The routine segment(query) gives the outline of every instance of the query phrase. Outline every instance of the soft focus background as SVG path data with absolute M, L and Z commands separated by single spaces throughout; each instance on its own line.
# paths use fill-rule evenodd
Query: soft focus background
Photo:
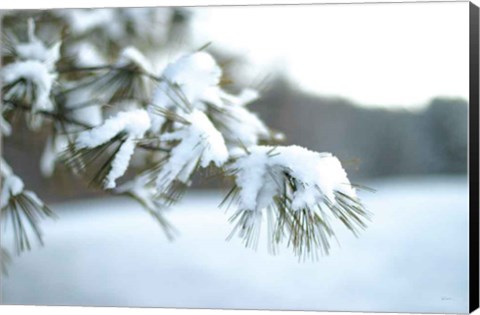
M 228 88 L 235 92 L 244 85 L 260 89 L 263 97 L 251 106 L 269 126 L 286 134 L 286 144 L 298 144 L 313 150 L 331 152 L 341 159 L 352 181 L 374 188 L 377 193 L 365 193 L 361 196 L 374 216 L 369 228 L 357 239 L 342 229 L 330 255 L 315 262 L 300 262 L 285 249 L 277 256 L 268 255 L 264 242 L 256 251 L 244 248 L 238 240 L 224 241 L 231 227 L 227 221 L 229 213 L 217 208 L 225 188 L 216 183 L 198 181 L 182 203 L 173 207 L 168 217 L 180 233 L 174 242 L 167 241 L 159 227 L 137 204 L 120 198 L 108 199 L 90 191 L 59 167 L 53 179 L 42 179 L 38 170 L 38 161 L 44 146 L 43 140 L 26 131 L 4 140 L 4 154 L 19 176 L 57 211 L 60 220 L 44 224 L 46 246 L 16 257 L 2 283 L 4 304 L 102 305 L 220 308 L 247 308 L 466 313 L 468 297 L 468 184 L 467 180 L 468 58 L 468 7 L 466 3 L 396 4 L 185 8 L 170 13 L 169 25 L 177 25 L 163 34 L 162 58 L 157 55 L 159 68 L 184 50 L 189 51 L 211 41 L 208 51 L 215 55 L 232 81 Z M 123 38 L 125 46 L 135 39 Z

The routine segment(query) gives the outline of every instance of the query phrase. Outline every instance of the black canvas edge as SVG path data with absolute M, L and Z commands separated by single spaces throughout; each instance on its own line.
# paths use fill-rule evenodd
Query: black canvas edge
M 469 115 L 469 199 L 470 214 L 469 218 L 469 312 L 471 313 L 479 308 L 479 207 L 480 203 L 479 198 L 479 8 L 470 1 L 469 8 L 469 25 L 470 47 L 469 64 L 470 68 Z

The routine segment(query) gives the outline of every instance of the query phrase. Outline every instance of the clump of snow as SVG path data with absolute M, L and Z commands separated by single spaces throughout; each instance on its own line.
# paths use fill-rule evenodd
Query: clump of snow
M 112 162 L 110 172 L 106 175 L 105 188 L 115 188 L 116 184 L 115 181 L 124 174 L 128 167 L 131 158 L 134 152 L 136 139 L 143 138 L 145 133 L 150 127 L 150 120 L 146 111 L 142 109 L 135 109 L 133 110 L 120 112 L 109 118 L 101 125 L 92 129 L 80 133 L 76 140 L 76 146 L 78 149 L 85 148 L 94 148 L 108 142 L 121 133 L 125 133 L 125 137 L 122 141 L 122 143 Z
M 135 147 L 135 143 L 133 139 L 129 136 L 122 144 L 114 158 L 111 165 L 111 169 L 106 178 L 106 182 L 105 187 L 111 189 L 116 187 L 115 181 L 125 173 L 128 167 L 131 158 L 134 152 Z
M 182 110 L 187 113 L 192 107 L 205 110 L 205 102 L 220 106 L 222 105 L 221 96 L 221 91 L 218 86 L 222 72 L 220 68 L 209 54 L 205 52 L 197 52 L 180 58 L 166 67 L 161 77 L 164 81 L 159 84 L 154 92 L 151 105 L 148 110 L 152 117 L 152 130 L 159 131 L 164 121 L 163 117 L 158 118 L 155 112 L 155 107 L 170 109 Z
M 285 193 L 284 178 L 287 173 L 296 183 L 296 190 L 291 193 L 291 205 L 294 210 L 313 208 L 327 201 L 335 204 L 335 192 L 341 192 L 356 199 L 355 189 L 351 186 L 346 174 L 338 159 L 329 153 L 318 153 L 299 146 L 274 147 L 266 146 L 256 146 L 248 148 L 250 152 L 240 157 L 231 165 L 231 169 L 235 176 L 236 185 L 240 188 L 240 208 L 248 210 L 261 210 L 271 203 L 274 196 Z
M 26 100 L 31 108 L 31 112 L 27 114 L 29 128 L 36 129 L 41 125 L 43 118 L 36 113 L 43 110 L 48 111 L 53 110 L 53 104 L 50 97 L 53 84 L 57 77 L 57 73 L 54 73 L 55 63 L 60 59 L 60 41 L 49 48 L 40 40 L 35 36 L 35 24 L 32 18 L 28 20 L 28 42 L 17 42 L 15 39 L 14 50 L 14 55 L 17 57 L 15 61 L 3 67 L 0 71 L 0 78 L 5 85 L 11 85 L 5 93 L 5 99 L 9 100 L 17 98 Z
M 199 101 L 208 100 L 215 97 L 213 94 L 218 91 L 215 87 L 218 85 L 222 73 L 220 68 L 216 63 L 212 56 L 205 52 L 199 52 L 183 57 L 174 63 L 169 65 L 163 73 L 162 77 L 171 84 L 177 85 L 181 88 L 184 95 L 191 103 L 195 103 L 198 99 Z
M 198 165 L 204 168 L 213 163 L 218 167 L 222 166 L 228 159 L 229 155 L 222 135 L 213 125 L 206 115 L 202 112 L 196 109 L 185 118 L 190 123 L 173 132 L 161 135 L 161 140 L 166 141 L 181 141 L 171 151 L 168 159 L 163 166 L 157 178 L 157 187 L 159 191 L 163 191 L 171 185 L 175 179 L 183 183 L 188 183 L 190 179 L 191 175 Z
M 1 180 L 0 203 L 0 209 L 3 209 L 8 203 L 11 197 L 17 196 L 23 192 L 24 188 L 24 183 L 19 177 L 15 175 L 10 167 L 2 157 L 0 160 L 0 173 L 2 181 Z
M 1 71 L 1 77 L 3 84 L 10 84 L 22 79 L 32 83 L 36 87 L 35 92 L 34 101 L 32 105 L 32 112 L 43 110 L 53 110 L 53 104 L 50 99 L 50 94 L 56 75 L 55 73 L 50 73 L 48 67 L 41 62 L 34 60 L 29 60 L 27 61 L 20 61 L 11 63 L 3 67 Z M 18 87 L 14 86 L 6 93 L 5 97 L 8 99 L 12 98 L 15 94 L 22 94 L 26 92 Z
M 166 67 L 161 77 L 164 81 L 159 84 L 154 92 L 151 103 L 148 109 L 152 122 L 152 129 L 153 133 L 159 133 L 162 127 L 167 120 L 157 109 L 166 109 L 177 113 L 188 114 L 193 109 L 209 112 L 215 125 L 222 134 L 230 150 L 239 147 L 257 145 L 259 141 L 271 138 L 270 132 L 266 125 L 253 113 L 248 110 L 246 105 L 256 100 L 259 96 L 258 92 L 252 89 L 246 89 L 238 95 L 231 95 L 223 91 L 219 86 L 222 70 L 216 63 L 212 56 L 205 52 L 197 52 L 180 58 Z M 216 110 L 209 110 L 208 105 L 214 106 Z
M 45 64 L 45 65 L 49 71 L 53 70 L 56 62 L 60 59 L 60 50 L 61 42 L 56 43 L 50 47 L 48 47 L 40 40 L 36 37 L 35 32 L 35 24 L 33 19 L 29 19 L 28 24 L 28 42 L 18 43 L 15 47 L 15 52 L 18 57 L 23 60 L 35 60 Z
M 101 145 L 107 142 L 116 136 L 121 132 L 125 132 L 129 137 L 136 138 L 142 138 L 147 130 L 150 128 L 150 120 L 146 111 L 142 109 L 135 109 L 133 110 L 120 112 L 106 120 L 102 125 L 80 133 L 76 140 L 76 146 L 79 148 L 93 148 Z
M 17 175 L 12 175 L 3 179 L 0 195 L 0 209 L 5 208 L 9 203 L 11 199 L 18 195 L 22 195 L 28 198 L 30 204 L 35 205 L 35 207 L 43 207 L 44 205 L 43 201 L 33 192 L 29 190 L 24 190 L 24 183 Z

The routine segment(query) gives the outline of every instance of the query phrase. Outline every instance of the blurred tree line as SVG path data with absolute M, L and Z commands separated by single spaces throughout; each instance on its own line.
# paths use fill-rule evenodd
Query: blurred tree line
M 369 179 L 394 176 L 410 176 L 441 174 L 467 174 L 468 141 L 468 104 L 465 100 L 456 98 L 434 98 L 425 108 L 413 111 L 397 109 L 369 108 L 357 106 L 353 102 L 340 98 L 329 98 L 305 93 L 294 87 L 285 79 L 280 78 L 273 81 L 270 87 L 256 103 L 252 104 L 252 108 L 271 127 L 284 132 L 287 144 L 297 144 L 313 150 L 331 152 L 338 156 L 355 182 Z M 44 140 L 27 132 L 18 132 L 14 136 L 4 139 L 4 154 L 21 176 L 30 183 L 32 188 L 39 191 L 48 200 L 56 200 L 74 197 L 91 196 L 93 192 L 80 182 L 71 180 L 71 174 L 59 168 L 51 179 L 42 178 L 37 163 L 44 147 Z M 219 187 L 217 179 L 204 181 L 197 178 L 197 187 Z
M 338 156 L 354 176 L 361 179 L 380 177 L 406 175 L 451 174 L 463 174 L 467 173 L 468 137 L 468 102 L 459 98 L 433 98 L 425 108 L 416 110 L 359 107 L 350 101 L 340 98 L 329 98 L 307 94 L 296 89 L 284 79 L 277 79 L 270 89 L 253 107 L 269 125 L 284 132 L 288 143 L 295 143 L 313 150 L 331 152 Z
M 270 126 L 285 133 L 287 144 L 297 144 L 316 151 L 326 151 L 338 156 L 355 182 L 367 179 L 392 176 L 442 174 L 466 174 L 468 145 L 468 104 L 465 100 L 456 98 L 434 98 L 424 109 L 412 111 L 361 107 L 351 101 L 340 98 L 329 98 L 306 93 L 297 88 L 282 76 L 278 76 L 262 94 L 261 98 L 250 107 Z M 79 35 L 62 32 L 58 34 L 64 42 L 73 41 L 86 35 L 96 45 L 104 48 L 106 61 L 123 46 L 133 44 L 156 54 L 159 47 L 167 51 L 173 51 L 183 42 L 188 42 L 193 30 L 188 27 L 192 12 L 183 9 L 167 10 L 158 10 L 158 15 L 149 18 L 166 20 L 157 26 L 165 31 L 158 37 L 159 29 L 153 29 L 147 34 L 142 34 L 144 24 L 136 26 L 140 19 L 133 19 L 132 12 L 138 15 L 149 17 L 153 12 L 143 9 L 129 10 L 115 9 L 115 25 L 130 35 L 113 42 L 104 41 L 103 31 L 109 30 L 109 22 L 102 19 L 100 24 Z M 13 120 L 13 126 L 17 131 L 13 136 L 3 139 L 3 154 L 22 178 L 48 202 L 73 197 L 91 196 L 99 193 L 88 189 L 81 181 L 71 180 L 71 174 L 62 168 L 56 170 L 53 178 L 45 179 L 40 175 L 38 162 L 45 146 L 45 135 L 32 133 L 15 126 L 19 121 Z M 57 27 L 68 10 L 55 11 L 22 11 L 23 22 L 28 16 L 35 15 L 38 25 L 47 25 L 39 29 L 41 37 L 51 33 L 50 29 Z M 226 83 L 243 64 L 243 56 L 232 56 L 210 47 L 206 47 L 224 67 Z M 3 16 L 2 26 L 25 28 L 27 23 L 18 23 L 17 13 Z M 75 62 L 81 51 L 77 46 L 73 51 L 65 52 L 68 56 L 63 62 Z M 218 179 L 199 182 L 196 187 L 218 187 Z M 231 88 L 236 89 L 235 82 L 231 82 Z M 147 37 L 152 32 L 155 36 Z M 145 23 L 153 23 L 147 19 Z

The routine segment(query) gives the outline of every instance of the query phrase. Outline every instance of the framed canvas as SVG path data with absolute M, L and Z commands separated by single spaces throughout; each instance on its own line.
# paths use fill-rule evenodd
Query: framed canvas
M 1 10 L 0 210 L 0 305 L 94 306 L 416 313 L 472 313 L 479 305 L 479 8 L 468 1 L 385 3 L 128 7 Z

